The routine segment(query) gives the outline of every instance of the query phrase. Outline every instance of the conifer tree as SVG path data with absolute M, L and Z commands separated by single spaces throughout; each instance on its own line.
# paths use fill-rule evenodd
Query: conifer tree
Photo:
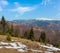
M 43 44 L 46 40 L 46 36 L 45 32 L 41 32 L 41 34 L 39 38 L 39 42 L 43 42 Z
M 3 33 L 4 34 L 5 34 L 6 22 L 5 18 L 4 17 L 3 15 L 1 21 L 2 27 L 3 31 L 2 29 Z
M 17 37 L 19 36 L 18 30 L 16 29 L 14 33 L 14 36 Z
M 29 33 L 28 38 L 28 39 L 33 40 L 34 40 L 34 34 L 33 29 L 32 27 Z
M 28 39 L 28 32 L 26 32 L 28 31 L 24 32 L 24 38 Z
M 13 25 L 12 23 L 11 26 L 9 29 L 9 33 L 12 37 L 13 35 L 13 30 L 14 32 Z

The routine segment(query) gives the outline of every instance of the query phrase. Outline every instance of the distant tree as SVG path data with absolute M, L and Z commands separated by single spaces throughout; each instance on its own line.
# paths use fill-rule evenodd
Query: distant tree
M 39 38 L 39 42 L 43 42 L 43 44 L 46 40 L 46 36 L 45 32 L 41 32 L 41 34 Z
M 14 29 L 13 28 L 13 24 L 11 24 L 11 33 L 12 33 Z
M 24 38 L 28 39 L 28 32 L 26 32 L 28 31 L 24 32 Z
M 38 42 L 42 42 L 41 36 L 40 38 L 39 36 Z
M 10 28 L 8 24 L 7 27 L 7 33 L 10 33 Z
M 4 35 L 5 33 L 6 21 L 3 15 L 1 21 L 3 32 Z
M 9 34 L 11 34 L 11 36 L 15 36 L 13 35 L 14 27 L 13 29 L 13 24 L 11 24 L 11 27 L 9 29 Z
M 14 36 L 17 37 L 19 36 L 19 33 L 17 29 L 16 29 L 14 33 Z
M 34 40 L 34 34 L 33 29 L 32 27 L 29 33 L 28 38 L 28 39 L 33 40 Z
M 7 41 L 11 41 L 11 37 L 9 33 L 7 35 L 7 39 L 6 37 Z

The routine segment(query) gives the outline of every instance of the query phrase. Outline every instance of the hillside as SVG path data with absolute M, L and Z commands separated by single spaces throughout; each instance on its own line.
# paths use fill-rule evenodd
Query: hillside
M 59 53 L 60 52 L 60 49 L 59 48 L 60 48 L 60 39 L 59 38 L 60 38 L 60 35 L 59 35 L 60 33 L 59 32 L 60 32 L 60 30 L 59 30 L 60 28 L 58 29 L 54 27 L 59 27 L 59 25 L 60 23 L 59 23 L 60 21 L 55 21 L 55 20 L 53 21 L 52 20 L 50 21 L 50 20 L 48 21 L 48 20 L 26 20 L 19 23 L 18 23 L 16 21 L 15 22 L 12 22 L 12 21 L 6 21 L 4 17 L 2 17 L 2 20 L 0 21 L 0 49 L 2 50 L 3 49 L 6 52 L 6 50 L 8 50 L 9 49 L 9 52 L 10 52 L 10 50 L 11 50 L 11 52 L 22 52 L 22 53 L 24 52 L 24 53 L 35 53 L 36 52 L 36 53 Z M 13 49 L 13 50 L 10 49 Z M 15 51 L 12 51 L 15 50 Z M 28 22 L 28 21 L 30 21 Z M 7 49 L 5 50 L 5 49 Z M 2 53 L 2 51 L 1 52 Z M 56 29 L 57 29 L 57 30 Z M 3 53 L 4 53 L 4 52 Z
M 4 36 L 5 35 L 0 35 L 0 52 L 2 53 L 6 52 L 7 53 L 36 53 L 34 52 L 39 53 L 60 53 L 60 49 L 55 47 L 52 47 L 54 46 L 50 44 L 46 44 L 45 46 L 45 44 L 34 41 L 29 40 L 21 38 L 11 37 L 11 41 L 8 42 L 6 39 L 6 35 Z
M 12 22 L 20 25 L 21 24 L 21 25 L 24 25 L 21 27 L 23 31 L 24 28 L 25 30 L 33 26 L 35 32 L 35 36 L 39 37 L 40 31 L 42 31 L 42 30 L 46 32 L 46 35 L 47 35 L 48 39 L 53 39 L 54 37 L 57 37 L 58 39 L 60 39 L 60 20 L 35 20 L 34 18 L 33 20 L 14 20 Z M 36 33 L 38 33 L 36 34 Z M 37 32 L 38 31 L 38 32 Z
M 0 53 L 60 53 L 60 0 L 0 0 Z

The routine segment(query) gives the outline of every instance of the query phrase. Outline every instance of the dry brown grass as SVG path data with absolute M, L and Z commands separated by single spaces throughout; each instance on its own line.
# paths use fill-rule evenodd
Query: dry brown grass
M 0 53 L 21 53 L 16 51 L 18 50 L 11 49 L 2 48 L 1 50 L 0 48 Z
M 0 48 L 0 53 L 35 53 L 30 51 L 26 52 L 20 52 L 15 49 L 10 49 L 2 48 L 1 50 Z
M 0 41 L 5 41 L 6 39 L 6 35 L 0 35 Z
M 20 52 L 14 49 L 10 49 L 2 48 L 1 50 L 0 48 L 0 53 L 34 53 L 32 52 Z

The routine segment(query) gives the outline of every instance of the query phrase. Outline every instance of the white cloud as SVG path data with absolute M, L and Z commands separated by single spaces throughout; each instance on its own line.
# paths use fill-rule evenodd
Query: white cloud
M 0 11 L 2 11 L 2 7 L 0 5 Z
M 3 5 L 8 5 L 9 4 L 7 0 L 0 0 L 0 4 Z
M 11 11 L 20 13 L 21 14 L 25 14 L 23 13 L 28 12 L 33 10 L 37 7 L 33 6 L 35 7 L 22 7 L 20 6 L 14 9 L 11 9 Z
M 41 6 L 42 5 L 44 5 L 45 6 L 50 3 L 51 0 L 42 0 Z
M 21 6 L 19 2 L 14 2 L 15 8 L 14 9 L 10 9 L 10 11 L 15 12 L 22 14 L 26 13 L 27 12 L 31 11 L 37 8 L 37 6 L 29 7 L 31 6 Z
M 54 20 L 56 19 L 44 18 L 36 18 L 36 20 Z

